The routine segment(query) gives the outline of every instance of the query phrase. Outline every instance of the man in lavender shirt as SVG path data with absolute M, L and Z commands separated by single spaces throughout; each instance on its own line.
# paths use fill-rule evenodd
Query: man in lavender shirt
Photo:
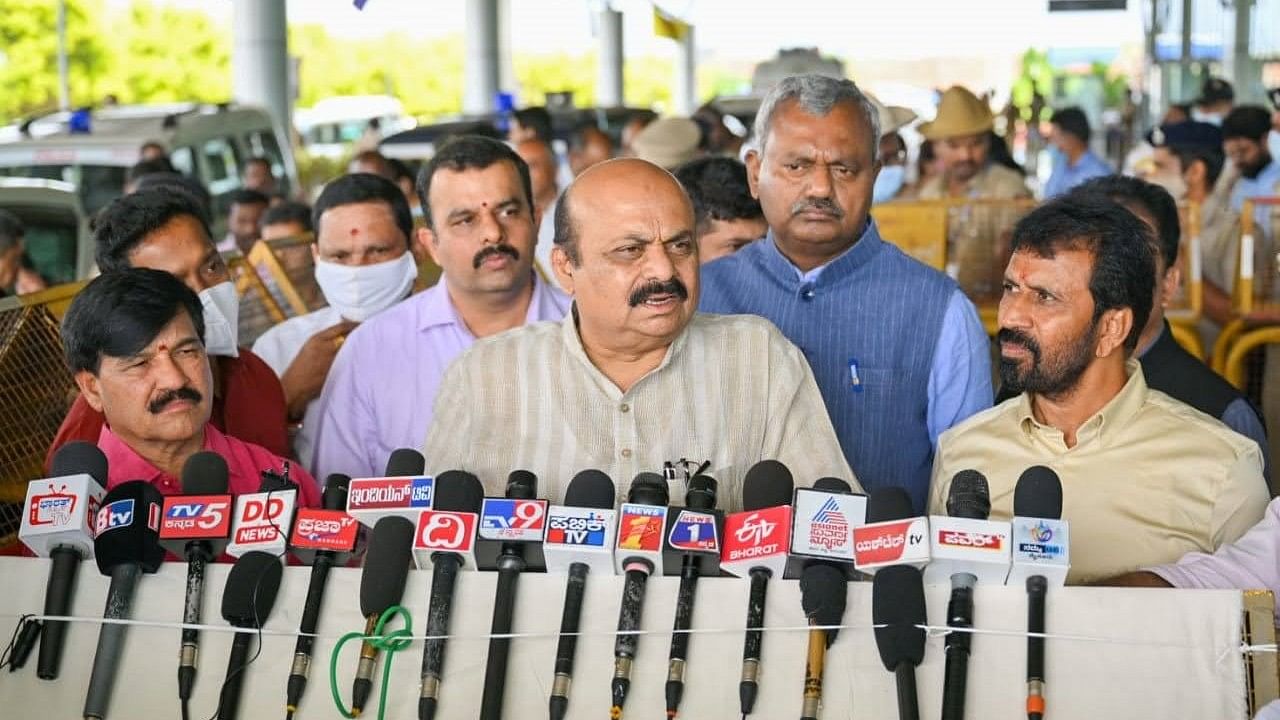
M 1141 571 L 1125 574 L 1100 583 L 1104 585 L 1214 589 L 1264 589 L 1280 594 L 1280 497 L 1270 502 L 1263 518 L 1235 542 L 1223 545 L 1213 554 L 1197 552 L 1187 553 L 1175 563 L 1147 568 Z M 1280 611 L 1276 621 L 1280 625 Z
M 476 340 L 528 323 L 562 319 L 570 304 L 568 297 L 540 280 L 532 268 L 539 216 L 533 204 L 530 176 L 526 163 L 504 143 L 487 138 L 466 135 L 446 143 L 418 175 L 417 187 L 426 225 L 417 231 L 417 240 L 445 272 L 437 285 L 367 320 L 349 336 L 335 359 L 320 399 L 319 423 L 312 466 L 320 479 L 337 472 L 360 478 L 380 475 L 391 452 L 400 447 L 421 448 L 433 415 L 433 406 L 444 370 Z

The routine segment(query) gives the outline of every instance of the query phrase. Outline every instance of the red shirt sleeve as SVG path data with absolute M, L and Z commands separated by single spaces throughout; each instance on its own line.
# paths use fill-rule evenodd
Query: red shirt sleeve
M 278 377 L 264 361 L 247 349 L 241 348 L 238 359 L 223 358 L 224 401 L 222 417 L 215 424 L 228 435 L 262 447 L 279 457 L 292 458 L 293 454 L 289 446 L 287 427 L 287 411 L 283 389 Z
M 78 394 L 57 432 L 45 456 L 44 466 L 47 473 L 52 473 L 52 459 L 57 450 L 69 443 L 80 440 L 96 444 L 105 423 L 105 417 L 89 405 L 82 395 Z

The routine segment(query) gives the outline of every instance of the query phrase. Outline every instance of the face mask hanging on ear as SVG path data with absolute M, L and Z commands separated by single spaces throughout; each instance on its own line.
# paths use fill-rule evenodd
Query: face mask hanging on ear
M 238 357 L 238 326 L 239 298 L 232 282 L 227 281 L 201 291 L 199 295 L 203 308 L 205 328 L 205 350 L 209 355 L 231 357 Z

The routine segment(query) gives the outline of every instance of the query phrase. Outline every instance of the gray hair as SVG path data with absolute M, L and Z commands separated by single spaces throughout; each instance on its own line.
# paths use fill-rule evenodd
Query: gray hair
M 794 99 L 806 113 L 820 117 L 827 116 L 836 105 L 846 102 L 852 102 L 861 110 L 869 128 L 869 141 L 873 161 L 878 160 L 880 132 L 879 113 L 872 103 L 851 80 L 812 73 L 786 77 L 766 94 L 755 117 L 753 130 L 755 149 L 762 153 L 774 118 L 779 105 Z

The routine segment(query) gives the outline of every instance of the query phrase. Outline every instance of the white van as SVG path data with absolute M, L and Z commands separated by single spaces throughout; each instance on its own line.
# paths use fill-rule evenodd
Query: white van
M 20 178 L 0 178 L 0 209 L 13 213 L 23 225 L 25 251 L 34 268 L 50 286 L 87 279 L 94 271 L 94 250 L 86 219 L 81 209 L 75 186 L 61 181 Z
M 339 158 L 348 153 L 354 144 L 365 137 L 371 120 L 378 120 L 380 136 L 385 137 L 415 127 L 415 120 L 405 114 L 401 102 L 394 97 L 383 95 L 340 96 L 323 99 L 310 108 L 297 108 L 294 113 L 294 123 L 298 130 L 303 148 L 312 156 Z
M 0 142 L 0 175 L 67 181 L 76 187 L 84 210 L 90 217 L 123 192 L 127 170 L 139 160 L 139 148 L 148 141 L 158 141 L 168 149 L 172 163 L 180 172 L 200 180 L 212 195 L 214 222 L 225 220 L 229 193 L 241 187 L 244 163 L 252 157 L 269 157 L 281 191 L 287 194 L 298 187 L 297 172 L 290 144 L 264 109 L 232 105 L 186 105 L 114 106 L 91 111 L 86 123 L 65 111 L 23 123 L 17 141 Z M 14 136 L 12 129 L 0 137 Z

